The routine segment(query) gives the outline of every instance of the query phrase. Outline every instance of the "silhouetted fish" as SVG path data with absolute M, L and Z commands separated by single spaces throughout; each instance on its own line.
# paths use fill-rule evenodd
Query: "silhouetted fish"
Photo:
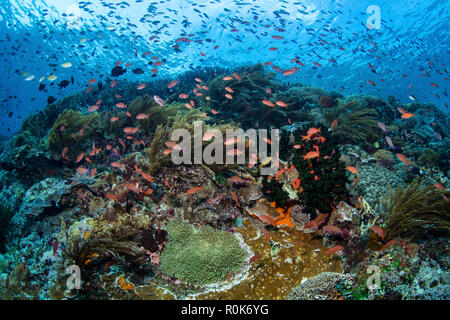
M 64 80 L 59 83 L 58 84 L 59 87 L 62 88 L 66 88 L 69 84 L 70 82 L 68 80 Z
M 135 74 L 139 74 L 137 75 L 142 74 L 145 73 L 143 72 L 145 71 L 140 68 L 135 68 L 137 69 L 132 69 L 132 72 Z
M 51 96 L 49 96 L 47 100 L 47 103 L 50 104 L 51 104 L 57 100 L 55 97 Z
M 111 76 L 113 77 L 117 77 L 124 74 L 126 71 L 126 69 L 124 69 L 120 66 L 118 66 L 114 67 L 111 71 Z

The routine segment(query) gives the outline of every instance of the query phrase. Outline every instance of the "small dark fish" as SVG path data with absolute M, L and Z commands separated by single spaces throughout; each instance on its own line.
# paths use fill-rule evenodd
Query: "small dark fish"
M 143 72 L 145 71 L 140 68 L 135 68 L 137 69 L 132 69 L 132 71 L 134 74 L 138 74 L 139 75 L 145 73 Z
M 70 82 L 68 80 L 64 80 L 59 83 L 58 84 L 59 87 L 62 88 L 66 88 L 69 84 Z
M 124 74 L 125 72 L 126 74 L 126 69 L 124 69 L 120 66 L 117 66 L 113 68 L 111 72 L 111 76 L 113 77 L 117 77 Z
M 47 100 L 47 103 L 50 104 L 51 104 L 57 100 L 55 97 L 51 96 L 49 96 Z
M 38 90 L 41 91 L 45 89 L 45 85 L 41 83 L 39 86 Z

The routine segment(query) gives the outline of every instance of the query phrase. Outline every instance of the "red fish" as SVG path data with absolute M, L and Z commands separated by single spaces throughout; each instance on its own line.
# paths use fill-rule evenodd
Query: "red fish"
M 53 255 L 54 257 L 56 253 L 59 246 L 59 242 L 58 239 L 55 239 L 54 243 L 53 244 Z
M 112 162 L 111 165 L 112 167 L 124 169 L 125 167 L 126 166 L 122 164 L 117 162 Z
M 234 191 L 231 191 L 230 193 L 237 206 L 240 208 L 241 207 L 238 200 L 238 197 Z
M 406 157 L 402 154 L 400 153 L 395 154 L 397 155 L 397 158 L 408 166 L 409 166 L 410 163 Z
M 135 128 L 127 127 L 126 127 L 122 130 L 126 133 L 131 135 L 134 134 L 139 131 L 139 127 L 133 127 Z
M 172 88 L 178 84 L 179 82 L 178 80 L 174 80 L 170 82 L 167 87 L 168 89 Z
M 117 202 L 118 202 L 118 199 L 115 195 L 107 193 L 108 194 L 105 194 L 106 197 Z
M 390 247 L 391 247 L 398 241 L 396 240 L 391 240 L 385 244 L 380 250 L 382 252 Z
M 77 173 L 83 175 L 89 172 L 89 169 L 82 167 L 78 167 L 76 170 Z
M 339 246 L 335 246 L 330 249 L 326 252 L 327 255 L 343 250 L 343 246 L 337 245 Z
M 127 105 L 123 103 L 118 103 L 117 102 L 116 107 L 124 109 L 127 108 Z
M 327 225 L 322 228 L 322 229 L 328 233 L 335 234 L 342 234 L 342 230 L 339 227 L 330 225 Z
M 190 189 L 187 192 L 186 190 L 186 194 L 193 194 L 202 190 L 203 190 L 203 186 L 199 186 L 201 187 L 194 187 Z
M 146 87 L 146 83 L 144 83 L 140 84 L 137 88 L 137 90 L 141 90 L 145 88 Z
M 263 227 L 262 230 L 265 237 L 268 241 L 270 244 L 270 240 L 271 242 L 270 236 L 267 230 Z
M 251 257 L 248 263 L 249 265 L 254 261 L 262 257 L 261 254 L 258 253 Z
M 161 106 L 164 106 L 164 100 L 163 100 L 159 97 L 156 95 L 154 95 L 154 99 L 157 104 Z
M 380 240 L 384 240 L 385 235 L 383 229 L 377 226 L 373 225 L 370 229 L 376 233 L 374 234 L 376 234 L 382 239 Z
M 337 126 L 338 122 L 338 121 L 339 120 L 335 119 L 332 124 L 331 127 L 331 131 L 333 131 L 333 129 Z

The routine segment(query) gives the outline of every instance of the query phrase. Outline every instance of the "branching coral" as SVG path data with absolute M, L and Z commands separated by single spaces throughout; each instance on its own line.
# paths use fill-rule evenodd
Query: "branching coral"
M 243 265 L 246 259 L 246 253 L 235 236 L 229 232 L 215 230 L 208 226 L 202 226 L 196 230 L 189 224 L 179 219 L 176 219 L 169 222 L 166 228 L 169 236 L 169 240 L 160 258 L 162 272 L 187 283 L 197 285 L 205 285 L 222 281 L 233 272 L 236 273 Z
M 420 181 L 415 181 L 407 186 L 406 188 L 400 187 L 390 192 L 389 196 L 384 198 L 382 202 L 384 209 L 390 216 L 386 228 L 389 238 L 393 239 L 399 237 L 409 239 L 422 239 L 428 236 L 433 235 L 437 236 L 442 235 L 448 235 L 450 232 L 450 203 L 443 196 L 450 197 L 450 192 L 439 189 L 433 185 L 426 185 Z

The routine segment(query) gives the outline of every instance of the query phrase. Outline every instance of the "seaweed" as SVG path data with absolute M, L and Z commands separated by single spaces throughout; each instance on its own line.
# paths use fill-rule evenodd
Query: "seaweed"
M 386 227 L 388 238 L 402 238 L 415 240 L 428 238 L 430 236 L 447 236 L 450 232 L 450 203 L 444 197 L 450 196 L 448 190 L 442 190 L 433 185 L 426 185 L 423 181 L 417 180 L 404 187 L 398 187 L 394 191 L 390 191 L 388 196 L 382 199 L 382 207 L 389 216 Z

